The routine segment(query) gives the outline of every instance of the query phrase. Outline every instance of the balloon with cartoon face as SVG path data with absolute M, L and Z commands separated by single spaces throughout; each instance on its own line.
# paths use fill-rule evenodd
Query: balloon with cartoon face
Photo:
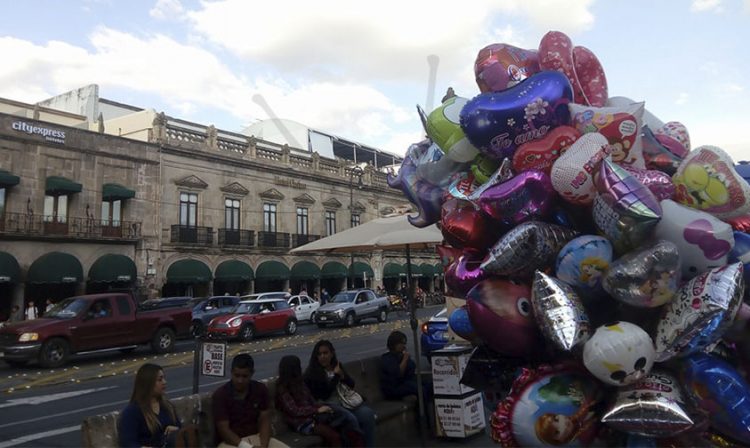
M 621 386 L 633 383 L 639 380 L 649 373 L 654 362 L 655 354 L 654 345 L 649 335 L 638 326 L 628 322 L 618 321 L 599 327 L 584 346 L 583 357 L 584 364 L 590 373 L 606 384 Z
M 656 361 L 662 362 L 677 356 L 684 356 L 703 350 L 719 340 L 730 327 L 740 307 L 745 286 L 742 263 L 738 262 L 702 273 L 683 285 L 666 308 L 664 314 L 658 324 L 654 340 L 657 352 Z
M 663 212 L 662 218 L 656 226 L 654 233 L 655 238 L 672 242 L 677 246 L 681 260 L 682 279 L 689 279 L 710 269 L 726 265 L 728 255 L 734 244 L 734 240 L 731 226 L 707 213 L 681 205 L 671 200 L 664 200 L 660 202 Z
M 606 238 L 592 235 L 583 235 L 572 240 L 563 247 L 558 253 L 556 267 L 556 277 L 574 287 L 579 288 L 587 292 L 601 291 L 601 280 L 613 259 L 613 249 L 611 244 Z
M 447 99 L 428 115 L 417 105 L 418 112 L 427 136 L 445 152 L 449 158 L 457 162 L 471 162 L 479 152 L 467 139 L 459 123 L 460 112 L 469 100 L 458 96 L 454 96 Z
M 533 313 L 530 300 L 531 293 L 528 286 L 518 283 L 505 280 L 489 279 L 481 282 L 471 289 L 467 295 L 467 306 L 470 321 L 476 333 L 487 346 L 502 354 L 513 356 L 526 356 L 538 352 L 540 342 L 537 327 L 533 317 Z

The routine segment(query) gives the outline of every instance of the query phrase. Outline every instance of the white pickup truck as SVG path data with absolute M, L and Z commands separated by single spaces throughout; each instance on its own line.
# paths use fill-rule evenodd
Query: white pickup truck
M 363 319 L 368 318 L 375 318 L 380 322 L 385 322 L 387 319 L 388 305 L 389 303 L 386 297 L 378 297 L 371 289 L 357 289 L 353 290 L 343 291 L 337 294 L 327 303 L 319 308 L 316 315 L 316 321 L 319 327 L 324 327 L 330 324 L 342 323 L 347 326 L 351 326 Z

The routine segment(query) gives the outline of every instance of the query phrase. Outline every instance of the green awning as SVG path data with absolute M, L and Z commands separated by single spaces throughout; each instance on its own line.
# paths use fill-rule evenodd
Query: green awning
M 74 193 L 78 193 L 82 191 L 82 185 L 66 178 L 57 176 L 50 176 L 46 178 L 45 194 L 50 195 L 65 195 Z
M 434 277 L 436 274 L 435 267 L 432 265 L 427 263 L 423 263 L 420 267 L 423 276 L 430 277 Z
M 398 278 L 406 275 L 404 266 L 400 264 L 390 262 L 392 263 L 387 263 L 384 267 L 383 274 L 383 278 Z
M 108 183 L 103 185 L 102 192 L 102 199 L 105 201 L 110 201 L 130 199 L 135 197 L 135 191 L 127 188 L 121 185 L 113 183 Z
M 223 262 L 216 268 L 215 275 L 215 280 L 229 282 L 239 282 L 254 280 L 254 273 L 252 268 L 244 262 L 237 260 L 228 260 Z
M 18 283 L 20 279 L 20 267 L 14 256 L 6 252 L 0 252 L 0 283 Z
M 93 264 L 89 270 L 88 277 L 88 281 L 93 282 L 100 282 L 104 283 L 117 282 L 135 282 L 137 275 L 136 264 L 128 256 L 117 254 L 107 254 L 98 258 Z
M 422 270 L 420 265 L 415 264 L 411 264 L 411 276 L 414 277 L 421 277 L 423 274 Z M 410 272 L 406 269 L 406 265 L 405 268 L 405 272 Z
M 290 278 L 290 271 L 288 267 L 282 263 L 277 261 L 267 261 L 260 264 L 257 269 L 256 276 L 256 280 L 286 280 Z
M 167 283 L 182 283 L 191 284 L 208 282 L 212 280 L 212 275 L 210 269 L 201 261 L 190 259 L 185 259 L 174 262 L 167 270 Z
M 77 283 L 83 281 L 83 270 L 79 261 L 75 256 L 61 252 L 50 252 L 36 259 L 31 265 L 27 273 L 27 282 L 40 284 L 47 283 Z
M 8 172 L 9 171 L 0 170 L 0 187 L 11 187 L 16 185 L 20 182 L 20 178 Z
M 290 277 L 293 280 L 315 280 L 320 279 L 321 275 L 321 271 L 319 267 L 314 263 L 309 261 L 299 261 L 292 267 Z
M 363 262 L 356 262 L 353 264 L 354 268 L 354 278 L 363 278 L 364 275 L 371 278 L 374 277 L 374 273 L 371 267 L 367 264 Z
M 434 265 L 434 270 L 436 275 L 439 276 L 443 276 L 444 274 L 444 268 L 442 264 L 440 263 L 438 263 Z
M 348 275 L 346 266 L 341 263 L 332 261 L 326 263 L 321 270 L 321 279 L 345 279 Z

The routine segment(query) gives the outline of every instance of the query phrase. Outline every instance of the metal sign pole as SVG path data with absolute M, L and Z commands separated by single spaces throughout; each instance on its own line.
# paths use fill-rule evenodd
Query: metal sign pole
M 201 361 L 200 356 L 202 349 L 202 337 L 196 337 L 195 340 L 194 350 L 193 369 L 193 373 L 192 394 L 199 394 L 199 384 L 201 368 Z

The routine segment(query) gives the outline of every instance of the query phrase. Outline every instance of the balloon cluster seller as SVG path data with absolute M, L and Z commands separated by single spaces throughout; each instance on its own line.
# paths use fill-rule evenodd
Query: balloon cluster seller
M 574 44 L 563 32 L 550 31 L 533 50 L 497 43 L 480 49 L 474 67 L 479 92 L 448 94 L 434 111 L 418 110 L 427 138 L 410 146 L 398 174 L 389 176 L 389 186 L 400 189 L 418 211 L 409 221 L 418 228 L 438 223 L 446 242 L 437 248 L 444 263 L 446 283 L 453 295 L 467 301 L 449 316 L 450 328 L 476 345 L 486 366 L 488 357 L 493 368 L 472 377 L 498 378 L 493 387 L 503 388 L 491 418 L 492 438 L 502 446 L 750 446 L 750 387 L 747 378 L 750 343 L 746 328 L 750 309 L 744 302 L 750 255 L 750 185 L 738 174 L 729 154 L 714 145 L 692 148 L 687 128 L 677 121 L 664 122 L 645 109 L 646 102 L 609 96 L 605 71 L 592 50 Z

